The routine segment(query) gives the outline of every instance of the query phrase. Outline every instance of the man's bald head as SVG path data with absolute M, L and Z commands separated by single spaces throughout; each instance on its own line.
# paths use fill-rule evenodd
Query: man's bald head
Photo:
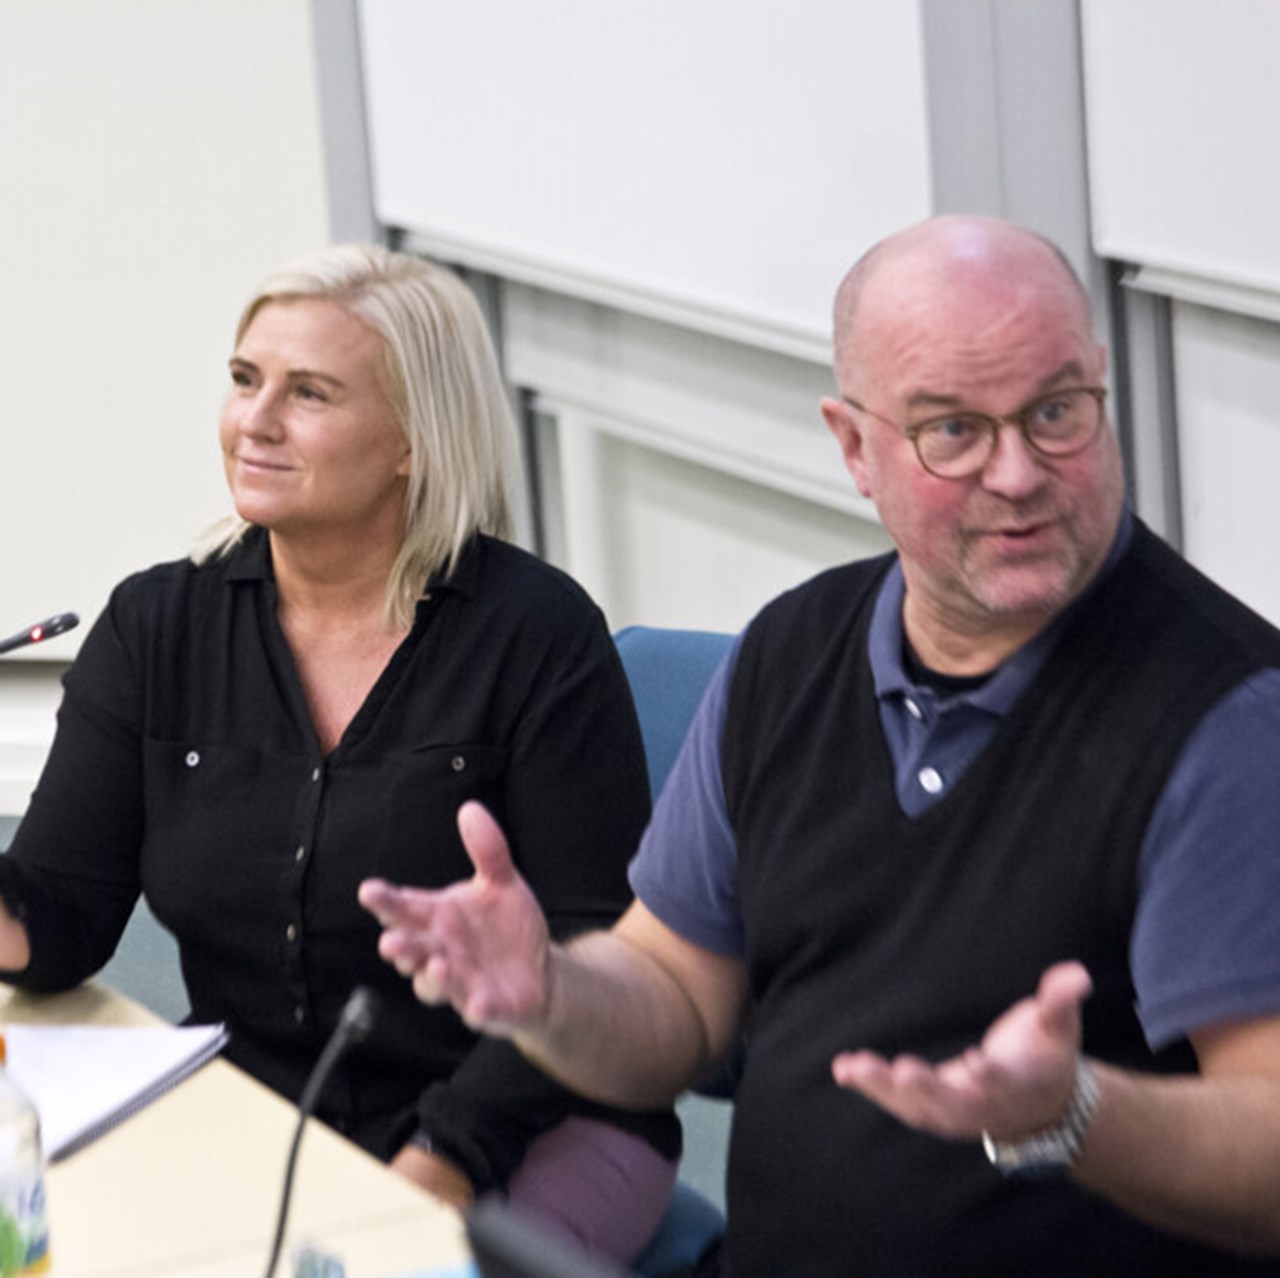
M 982 287 L 986 282 L 1062 289 L 1078 306 L 1077 319 L 1085 333 L 1092 327 L 1089 297 L 1080 278 L 1063 252 L 1048 238 L 1016 224 L 990 217 L 943 215 L 917 223 L 878 242 L 853 265 L 838 288 L 834 308 L 834 347 L 837 378 L 841 385 L 851 385 L 861 345 L 860 323 L 867 317 L 864 301 L 892 307 L 893 292 L 908 280 L 915 284 L 923 280 L 935 286 L 940 300 L 966 287 Z

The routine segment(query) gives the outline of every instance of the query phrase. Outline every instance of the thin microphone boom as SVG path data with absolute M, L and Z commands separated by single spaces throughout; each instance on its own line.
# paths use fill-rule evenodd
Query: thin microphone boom
M 64 612 L 32 625 L 3 640 L 0 640 L 0 655 L 31 644 L 38 643 L 72 629 L 79 624 L 79 616 L 73 612 Z
M 299 1114 L 288 1158 L 276 1230 L 263 1278 L 271 1278 L 278 1260 L 284 1237 L 297 1158 L 305 1125 L 315 1107 L 331 1072 L 347 1049 L 367 1037 L 376 1019 L 377 998 L 366 986 L 357 986 L 349 996 L 341 1012 L 338 1023 L 325 1046 L 304 1087 L 299 1103 Z

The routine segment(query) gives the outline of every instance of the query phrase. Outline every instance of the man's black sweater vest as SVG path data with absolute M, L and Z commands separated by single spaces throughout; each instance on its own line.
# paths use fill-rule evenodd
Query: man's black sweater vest
M 995 1016 L 1033 991 L 1045 967 L 1064 958 L 1084 961 L 1097 987 L 1085 1010 L 1085 1051 L 1099 1059 L 1150 1070 L 1194 1068 L 1188 1048 L 1152 1057 L 1135 1018 L 1128 960 L 1139 848 L 1154 805 L 1187 737 L 1210 707 L 1250 672 L 1280 663 L 1280 634 L 1187 565 L 1139 524 L 1121 561 L 1073 610 L 1051 655 L 989 744 L 948 793 L 916 820 L 898 807 L 866 653 L 872 607 L 891 558 L 830 571 L 769 605 L 747 631 L 734 675 L 721 751 L 727 806 L 737 842 L 752 1005 L 747 1063 L 736 1103 L 730 1168 L 728 1258 L 733 1276 L 1118 1275 L 1255 1272 L 1150 1231 L 1067 1181 L 1009 1182 L 988 1165 L 979 1147 L 918 1134 L 832 1082 L 829 1063 L 838 1050 L 862 1047 L 941 1060 L 977 1041 Z

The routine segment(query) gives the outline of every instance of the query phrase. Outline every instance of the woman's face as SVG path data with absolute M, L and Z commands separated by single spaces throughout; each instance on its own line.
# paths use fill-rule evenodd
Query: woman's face
M 383 340 L 338 302 L 315 297 L 271 301 L 257 311 L 230 361 L 231 385 L 221 414 L 220 437 L 227 480 L 240 516 L 281 536 L 355 536 L 399 542 L 403 534 L 404 504 L 410 459 L 409 448 L 383 392 L 378 375 Z

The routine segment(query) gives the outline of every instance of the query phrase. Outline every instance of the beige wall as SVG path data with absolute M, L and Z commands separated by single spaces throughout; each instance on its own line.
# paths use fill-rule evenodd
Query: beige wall
M 328 220 L 309 5 L 302 0 L 5 0 L 0 9 L 0 359 L 0 634 L 59 610 L 79 611 L 82 631 L 50 643 L 38 660 L 0 660 L 0 812 L 21 811 L 52 723 L 57 675 L 117 579 L 137 567 L 183 554 L 195 532 L 226 509 L 214 434 L 234 319 L 248 291 L 278 260 L 327 242 Z

